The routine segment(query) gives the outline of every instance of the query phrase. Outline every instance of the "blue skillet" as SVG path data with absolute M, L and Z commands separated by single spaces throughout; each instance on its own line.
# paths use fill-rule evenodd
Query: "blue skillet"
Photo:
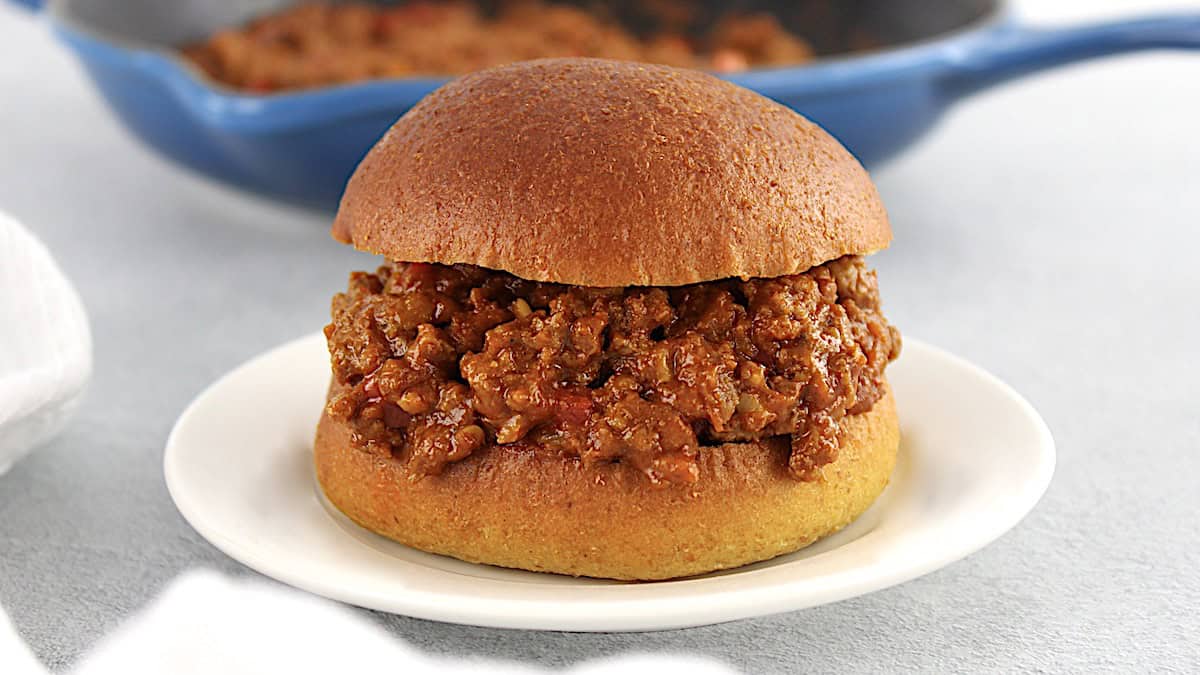
M 134 134 L 169 158 L 219 180 L 289 201 L 332 209 L 356 163 L 397 117 L 446 80 L 442 78 L 396 79 L 269 95 L 242 94 L 215 83 L 177 56 L 172 46 L 203 38 L 218 28 L 239 24 L 251 16 L 287 5 L 292 0 L 49 0 L 45 9 L 54 33 L 73 51 L 116 114 Z M 897 154 L 933 126 L 948 106 L 975 91 L 1042 69 L 1097 56 L 1144 49 L 1200 47 L 1200 12 L 1156 15 L 1083 26 L 1036 28 L 1023 24 L 998 0 L 859 0 L 856 21 L 887 46 L 869 52 L 823 59 L 804 66 L 758 69 L 727 76 L 731 80 L 791 106 L 825 127 L 871 168 Z M 33 6 L 38 0 L 16 0 Z

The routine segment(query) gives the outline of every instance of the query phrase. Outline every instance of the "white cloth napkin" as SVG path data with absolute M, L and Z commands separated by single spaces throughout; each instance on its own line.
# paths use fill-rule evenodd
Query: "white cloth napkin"
M 528 666 L 471 659 L 455 660 L 431 657 L 420 653 L 344 607 L 316 597 L 254 580 L 233 580 L 208 571 L 194 571 L 175 580 L 153 603 L 103 640 L 71 670 L 78 675 L 238 675 L 286 673 L 290 675 L 336 675 L 342 673 L 390 673 L 451 675 L 484 672 L 505 675 L 547 672 Z M 597 675 L 601 673 L 687 673 L 691 675 L 713 675 L 734 672 L 715 662 L 682 656 L 650 655 L 621 657 L 584 664 L 569 671 L 577 675 Z M 6 619 L 0 611 L 0 673 L 45 675 L 14 634 L 5 635 Z
M 87 319 L 79 296 L 55 263 L 44 245 L 12 218 L 0 211 L 0 475 L 16 460 L 57 433 L 63 426 L 89 379 L 92 367 L 92 345 Z
M 11 625 L 7 616 L 4 612 L 0 610 L 0 673 L 7 675 L 44 675 L 45 671 L 26 646 L 21 640 Z

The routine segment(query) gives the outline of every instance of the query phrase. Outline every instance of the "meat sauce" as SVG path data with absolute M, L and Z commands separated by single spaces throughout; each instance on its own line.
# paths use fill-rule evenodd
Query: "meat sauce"
M 333 297 L 331 324 L 326 327 L 334 377 L 342 387 L 328 405 L 330 416 L 351 425 L 353 442 L 365 451 L 407 462 L 416 475 L 434 474 L 488 446 L 519 444 L 581 460 L 586 466 L 622 461 L 639 469 L 655 484 L 690 484 L 698 479 L 697 457 L 709 445 L 790 436 L 789 472 L 798 480 L 811 480 L 838 455 L 840 420 L 869 410 L 885 392 L 884 367 L 900 353 L 900 335 L 882 316 L 875 273 L 857 256 L 847 256 L 792 276 L 744 280 L 730 279 L 678 287 L 593 288 L 532 282 L 476 266 L 390 263 L 373 273 L 352 273 L 348 291 Z
M 670 5 L 670 13 L 683 16 L 655 22 L 664 25 L 651 34 L 641 35 L 602 12 L 562 3 L 537 0 L 505 0 L 491 13 L 474 2 L 417 0 L 401 4 L 307 2 L 262 16 L 244 26 L 220 30 L 204 41 L 182 47 L 182 54 L 215 79 L 240 89 L 260 93 L 309 88 L 378 78 L 458 74 L 515 61 L 554 56 L 585 56 L 624 59 L 726 72 L 740 71 L 753 66 L 799 64 L 815 58 L 810 44 L 786 30 L 772 14 L 728 12 L 697 40 L 677 25 L 689 22 L 687 4 Z

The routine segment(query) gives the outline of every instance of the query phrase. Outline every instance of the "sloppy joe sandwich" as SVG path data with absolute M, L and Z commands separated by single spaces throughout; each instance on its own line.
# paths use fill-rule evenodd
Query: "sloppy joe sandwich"
M 352 273 L 347 291 L 334 296 L 328 336 L 333 380 L 314 446 L 318 480 L 331 503 L 363 527 L 410 546 L 474 562 L 569 575 L 645 580 L 679 577 L 743 565 L 797 550 L 847 525 L 873 502 L 888 482 L 899 444 L 898 421 L 884 369 L 899 354 L 900 336 L 882 315 L 875 274 L 861 257 L 889 245 L 891 229 L 876 190 L 860 164 L 822 129 L 774 101 L 697 71 L 593 59 L 555 59 L 514 64 L 468 75 L 439 89 L 402 117 L 365 158 L 348 184 L 332 232 L 337 239 L 385 259 L 377 271 Z

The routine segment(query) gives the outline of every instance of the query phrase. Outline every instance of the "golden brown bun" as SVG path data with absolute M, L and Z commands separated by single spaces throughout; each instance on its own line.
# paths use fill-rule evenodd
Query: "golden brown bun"
M 506 271 L 525 279 L 591 286 L 679 285 L 730 277 L 770 277 L 798 273 L 842 255 L 871 253 L 887 246 L 892 236 L 885 210 L 865 170 L 836 140 L 807 119 L 760 95 L 699 72 L 652 65 L 592 59 L 547 59 L 499 67 L 463 77 L 432 93 L 397 122 L 361 163 L 346 189 L 333 230 L 335 238 L 395 261 L 465 263 Z
M 846 526 L 874 501 L 890 479 L 900 439 L 894 402 L 889 392 L 870 412 L 844 419 L 839 459 L 824 468 L 821 481 L 799 482 L 786 473 L 787 448 L 784 443 L 732 444 L 702 449 L 699 480 L 692 486 L 653 487 L 644 475 L 627 465 L 616 464 L 588 469 L 561 457 L 495 446 L 448 466 L 444 474 L 413 482 L 404 465 L 352 448 L 347 427 L 323 416 L 314 445 L 317 476 L 329 501 L 359 525 L 409 546 L 470 561 L 537 571 L 618 579 L 651 580 L 693 575 L 768 559 L 803 547 Z

